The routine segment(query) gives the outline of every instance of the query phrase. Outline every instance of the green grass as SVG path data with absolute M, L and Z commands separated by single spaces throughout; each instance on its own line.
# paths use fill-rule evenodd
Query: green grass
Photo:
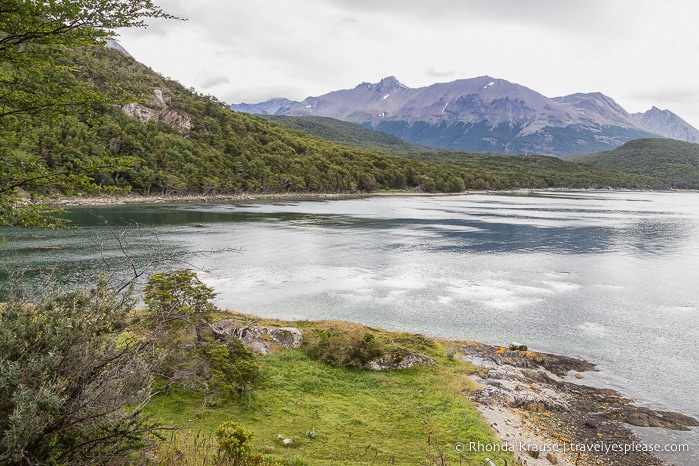
M 325 465 L 350 464 L 427 464 L 428 436 L 434 453 L 434 440 L 438 441 L 451 464 L 482 464 L 487 454 L 466 454 L 460 459 L 452 447 L 458 441 L 476 441 L 487 444 L 496 442 L 493 434 L 467 396 L 475 387 L 468 375 L 474 369 L 462 360 L 446 358 L 444 347 L 436 345 L 427 352 L 440 363 L 435 367 L 421 367 L 400 371 L 380 372 L 336 368 L 311 359 L 301 350 L 287 350 L 260 358 L 267 379 L 263 388 L 255 391 L 243 404 L 224 404 L 202 407 L 203 394 L 173 393 L 156 398 L 149 407 L 149 413 L 157 420 L 170 425 L 187 427 L 173 436 L 166 448 L 179 450 L 176 456 L 179 464 L 209 464 L 204 459 L 214 457 L 216 447 L 210 433 L 223 421 L 237 421 L 254 432 L 254 453 L 262 453 L 269 464 L 274 457 L 283 464 Z M 277 436 L 294 439 L 292 446 L 284 446 Z M 403 343 L 412 339 L 399 335 L 396 339 Z M 388 334 L 382 334 L 381 338 L 393 338 Z M 513 464 L 512 458 L 507 457 L 509 464 Z

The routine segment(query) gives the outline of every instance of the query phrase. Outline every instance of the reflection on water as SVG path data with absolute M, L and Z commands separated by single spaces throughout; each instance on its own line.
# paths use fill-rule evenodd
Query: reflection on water
M 516 339 L 538 350 L 571 354 L 597 362 L 602 371 L 594 377 L 650 404 L 698 415 L 699 357 L 692 349 L 699 339 L 699 201 L 695 193 L 541 193 L 532 195 L 498 195 L 377 197 L 336 201 L 267 202 L 107 207 L 73 210 L 70 216 L 82 229 L 56 232 L 5 229 L 0 233 L 7 241 L 1 262 L 21 264 L 32 270 L 54 268 L 69 277 L 68 270 L 98 270 L 105 265 L 99 250 L 111 261 L 120 256 L 112 235 L 127 229 L 125 240 L 131 256 L 144 262 L 158 249 L 163 252 L 236 249 L 240 251 L 193 256 L 188 259 L 202 269 L 199 276 L 219 291 L 218 305 L 264 316 L 303 319 L 345 319 L 381 327 L 502 344 Z M 100 218 L 110 219 L 111 231 Z

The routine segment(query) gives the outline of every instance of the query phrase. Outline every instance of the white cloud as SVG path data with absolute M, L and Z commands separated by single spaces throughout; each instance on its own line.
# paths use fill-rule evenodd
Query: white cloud
M 230 83 L 230 78 L 226 75 L 217 73 L 207 70 L 199 73 L 197 80 L 197 84 L 204 88 L 214 88 L 222 86 Z
M 441 81 L 488 75 L 524 85 L 551 97 L 578 92 L 603 92 L 632 112 L 643 111 L 654 105 L 674 111 L 694 125 L 699 127 L 698 84 L 694 78 L 694 59 L 699 51 L 699 36 L 693 23 L 699 5 L 677 0 L 661 2 L 646 0 L 416 0 L 265 0 L 226 2 L 207 0 L 165 0 L 159 3 L 166 11 L 188 18 L 188 22 L 158 21 L 149 29 L 122 31 L 121 43 L 138 59 L 167 76 L 229 102 L 264 100 L 273 97 L 285 97 L 297 100 L 393 75 L 408 86 L 417 87 Z

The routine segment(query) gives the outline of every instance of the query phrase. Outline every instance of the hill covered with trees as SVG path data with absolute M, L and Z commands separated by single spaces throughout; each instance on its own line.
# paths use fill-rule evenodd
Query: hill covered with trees
M 2 140 L 4 152 L 19 151 L 24 158 L 58 171 L 92 160 L 121 157 L 130 162 L 129 169 L 92 174 L 95 184 L 144 192 L 182 193 L 195 192 L 300 192 L 373 191 L 377 189 L 402 189 L 417 188 L 429 191 L 457 191 L 472 187 L 497 187 L 497 181 L 486 173 L 440 166 L 430 166 L 366 150 L 359 150 L 327 142 L 250 115 L 234 113 L 213 97 L 203 96 L 157 74 L 130 58 L 110 49 L 92 47 L 72 51 L 63 66 L 79 70 L 79 77 L 92 82 L 99 88 L 117 87 L 123 92 L 140 97 L 140 102 L 93 106 L 89 114 L 62 116 L 48 121 L 41 119 L 22 122 L 22 130 Z
M 96 191 L 123 191 L 148 194 L 321 193 L 375 192 L 381 190 L 410 190 L 422 192 L 459 192 L 467 190 L 566 187 L 593 188 L 604 187 L 654 189 L 666 186 L 650 178 L 621 174 L 538 157 L 523 159 L 481 154 L 439 153 L 385 139 L 378 132 L 365 140 L 367 132 L 348 133 L 346 128 L 332 128 L 314 121 L 299 131 L 258 116 L 232 112 L 224 103 L 186 88 L 113 49 L 93 46 L 70 48 L 67 53 L 53 58 L 52 80 L 66 88 L 81 88 L 89 98 L 64 105 L 80 107 L 81 111 L 58 112 L 49 118 L 38 115 L 6 112 L 2 117 L 0 190 L 6 219 L 11 209 L 6 199 L 30 196 L 76 195 Z M 17 218 L 4 223 L 21 224 Z M 320 128 L 329 133 L 316 136 Z M 25 86 L 33 83 L 25 75 Z
M 298 117 L 278 115 L 265 116 L 268 120 L 301 131 L 328 141 L 365 149 L 382 152 L 387 154 L 401 156 L 416 153 L 436 153 L 441 150 L 407 142 L 391 134 L 371 129 L 357 124 L 346 122 L 332 118 L 317 116 L 308 116 Z
M 506 188 L 597 188 L 612 187 L 654 189 L 667 189 L 671 184 L 666 180 L 657 179 L 647 174 L 632 175 L 619 167 L 600 167 L 577 163 L 556 157 L 536 155 L 517 156 L 489 153 L 460 152 L 436 149 L 408 143 L 390 134 L 369 129 L 362 126 L 325 117 L 308 117 L 266 116 L 270 120 L 330 141 L 391 154 L 431 164 L 444 164 L 485 171 L 497 177 Z
M 572 156 L 567 159 L 572 161 L 607 170 L 614 170 L 656 178 L 676 189 L 699 189 L 699 144 L 678 141 L 670 139 L 639 139 L 627 143 L 613 150 L 590 154 Z

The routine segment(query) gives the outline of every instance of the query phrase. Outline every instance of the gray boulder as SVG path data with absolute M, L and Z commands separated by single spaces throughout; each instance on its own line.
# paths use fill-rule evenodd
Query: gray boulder
M 223 340 L 231 338 L 235 338 L 240 340 L 249 348 L 259 354 L 268 354 L 273 347 L 279 347 L 287 349 L 292 349 L 300 347 L 303 342 L 303 334 L 298 328 L 292 327 L 277 327 L 265 326 L 241 325 L 240 321 L 229 319 L 214 322 L 211 327 L 215 337 Z
M 395 370 L 412 368 L 416 365 L 423 365 L 434 366 L 438 363 L 433 359 L 418 353 L 409 353 L 398 358 L 392 355 L 387 355 L 371 361 L 368 365 L 369 369 L 378 371 L 385 370 Z

